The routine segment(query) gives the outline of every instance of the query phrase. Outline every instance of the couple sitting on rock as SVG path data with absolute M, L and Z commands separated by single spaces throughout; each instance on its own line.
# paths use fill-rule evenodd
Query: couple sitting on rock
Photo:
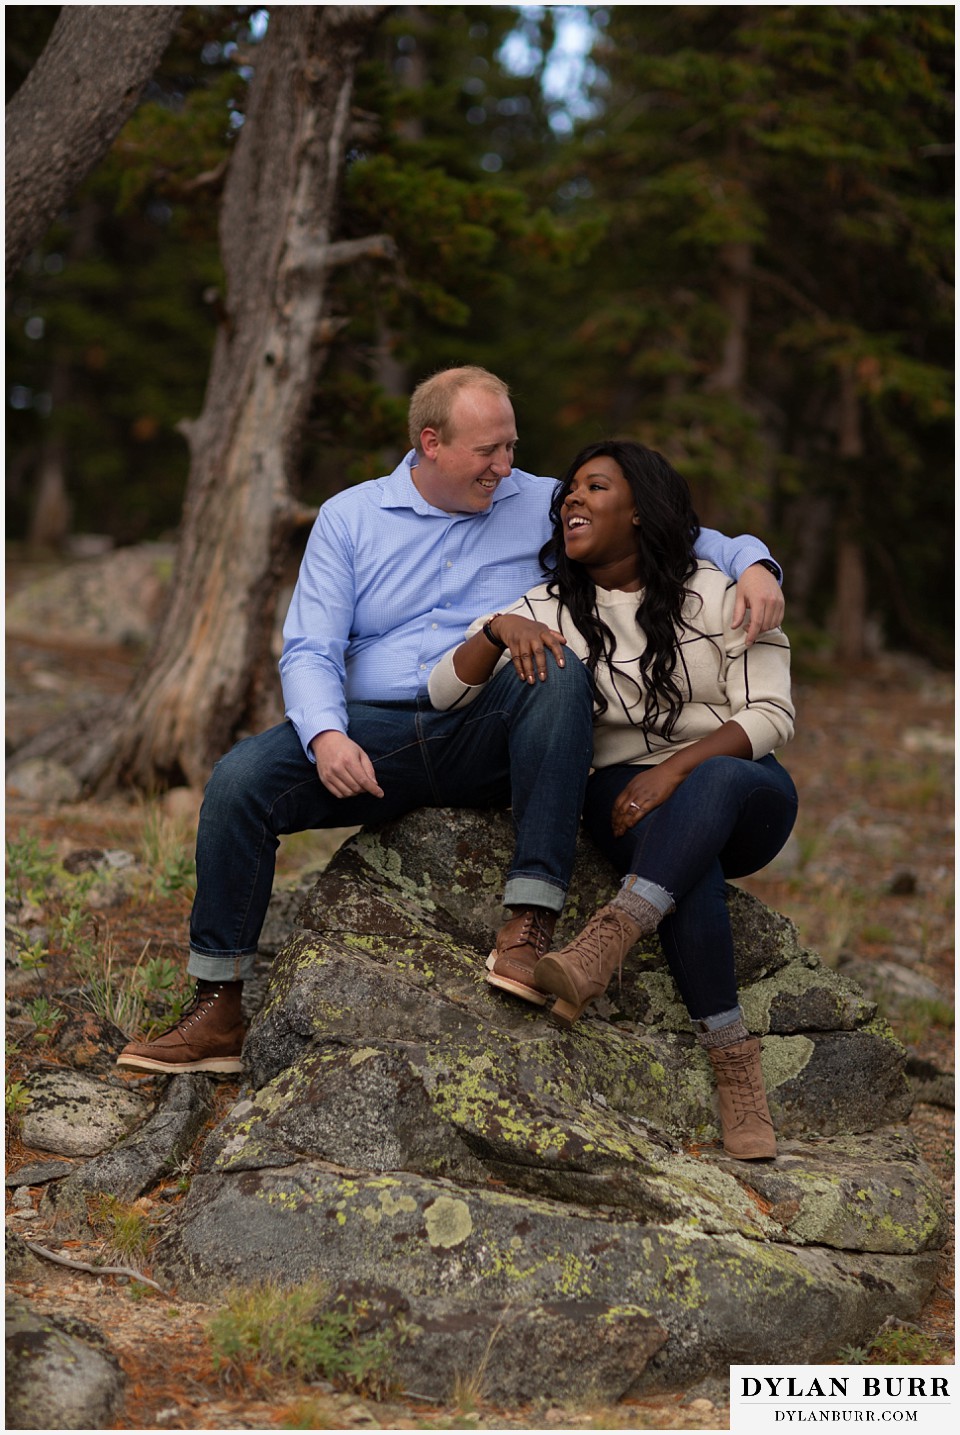
M 758 1054 L 739 1009 L 724 880 L 758 870 L 780 850 L 794 823 L 797 801 L 793 784 L 772 753 L 793 734 L 788 642 L 777 626 L 784 610 L 775 568 L 763 543 L 700 529 L 685 482 L 660 455 L 630 440 L 595 443 L 578 454 L 561 483 L 515 469 L 516 421 L 506 385 L 482 368 L 447 369 L 417 387 L 409 407 L 410 452 L 390 476 L 346 490 L 323 504 L 310 537 L 285 625 L 281 670 L 287 722 L 240 743 L 213 768 L 200 816 L 188 971 L 198 979 L 196 1000 L 175 1026 L 152 1041 L 127 1044 L 118 1065 L 153 1072 L 241 1070 L 241 983 L 250 976 L 271 892 L 279 835 L 314 828 L 374 825 L 421 806 L 512 806 L 517 842 L 503 897 L 509 914 L 486 964 L 489 984 L 539 1006 L 568 1027 L 606 987 L 637 939 L 657 930 L 674 979 L 716 1073 L 725 1150 L 745 1160 L 777 1154 Z M 566 948 L 549 950 L 571 875 L 580 818 L 623 877 L 621 888 Z

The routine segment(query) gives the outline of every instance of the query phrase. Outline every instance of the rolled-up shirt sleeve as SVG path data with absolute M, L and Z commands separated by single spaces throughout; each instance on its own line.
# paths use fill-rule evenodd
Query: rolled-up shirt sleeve
M 464 683 L 457 675 L 454 668 L 454 656 L 461 643 L 443 654 L 431 671 L 428 682 L 428 694 L 433 708 L 442 711 L 453 710 L 469 706 L 482 691 L 486 683 L 472 685 Z M 464 641 L 475 635 L 494 616 L 491 612 L 474 621 L 467 630 Z M 504 651 L 491 674 L 491 678 L 511 661 L 509 651 Z M 502 613 L 519 611 L 525 605 L 522 601 L 502 610 Z
M 781 569 L 762 540 L 750 534 L 743 534 L 731 539 L 715 529 L 702 528 L 694 548 L 698 559 L 712 563 L 724 573 L 738 580 L 747 568 L 760 561 L 772 562 L 777 570 L 778 581 L 782 583 L 783 577 Z

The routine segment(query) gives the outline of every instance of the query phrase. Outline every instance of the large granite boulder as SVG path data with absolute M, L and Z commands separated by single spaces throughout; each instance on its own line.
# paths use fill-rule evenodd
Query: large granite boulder
M 902 1048 L 861 991 L 800 946 L 793 925 L 738 889 L 728 889 L 742 999 L 749 1025 L 763 1037 L 763 1065 L 781 1148 L 775 1163 L 736 1163 L 719 1148 L 710 1066 L 695 1041 L 655 938 L 636 948 L 618 985 L 568 1033 L 553 1027 L 541 1010 L 490 989 L 482 980 L 513 837 L 507 815 L 424 811 L 349 843 L 305 896 L 295 930 L 275 960 L 265 1001 L 244 1045 L 250 1086 L 205 1143 L 200 1171 L 156 1254 L 161 1278 L 191 1293 L 267 1277 L 290 1283 L 321 1274 L 332 1290 L 389 1291 L 398 1369 L 408 1388 L 446 1398 L 454 1378 L 475 1371 L 486 1349 L 486 1394 L 504 1400 L 557 1394 L 557 1368 L 565 1369 L 564 1395 L 611 1399 L 656 1388 L 685 1386 L 739 1362 L 819 1363 L 847 1344 L 864 1344 L 886 1317 L 913 1318 L 932 1286 L 947 1227 L 940 1192 L 902 1124 L 911 1109 Z M 559 937 L 571 931 L 613 891 L 614 874 L 585 842 Z

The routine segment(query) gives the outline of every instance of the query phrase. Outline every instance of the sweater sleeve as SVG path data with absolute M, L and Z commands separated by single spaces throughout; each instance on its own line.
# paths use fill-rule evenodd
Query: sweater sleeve
M 731 623 L 735 599 L 735 589 L 732 585 L 724 594 L 723 611 L 724 639 L 727 657 L 726 686 L 731 718 L 745 731 L 751 743 L 753 759 L 757 760 L 789 742 L 794 734 L 795 710 L 791 695 L 789 642 L 783 631 L 777 628 L 762 634 L 750 648 L 745 645 L 742 631 L 733 629 Z
M 428 682 L 428 694 L 433 708 L 442 711 L 459 709 L 470 705 L 481 693 L 486 683 L 471 685 L 461 681 L 454 669 L 454 656 L 461 643 L 446 651 L 431 670 Z M 474 621 L 467 630 L 463 642 L 475 635 L 495 615 L 487 614 Z M 491 678 L 511 661 L 509 652 L 504 651 L 491 674 Z M 516 612 L 520 604 L 514 604 L 503 612 Z
M 458 648 L 452 648 L 442 655 L 432 670 L 428 682 L 428 693 L 433 708 L 443 711 L 466 707 L 476 699 L 487 683 L 470 685 L 461 681 L 454 670 L 453 657 Z M 513 604 L 500 610 L 500 614 L 518 613 L 535 621 L 541 621 L 554 628 L 561 627 L 558 604 L 554 598 L 548 596 L 544 586 L 540 585 L 525 594 Z M 474 635 L 497 614 L 490 613 L 476 619 L 467 630 L 464 641 Z M 512 662 L 509 651 L 504 651 L 486 682 Z

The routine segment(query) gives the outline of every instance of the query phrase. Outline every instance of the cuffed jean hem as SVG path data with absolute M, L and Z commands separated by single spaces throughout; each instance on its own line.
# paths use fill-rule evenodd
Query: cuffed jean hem
M 733 1009 L 717 1014 L 701 1018 L 693 1019 L 693 1024 L 698 1031 L 709 1032 L 714 1032 L 743 1019 L 742 1009 L 739 1005 Z
M 645 900 L 663 916 L 671 914 L 677 907 L 672 895 L 663 887 L 631 872 L 621 881 L 621 889 Z
M 200 952 L 190 948 L 187 971 L 189 976 L 199 979 L 211 981 L 231 981 L 252 979 L 255 974 L 256 953 L 228 954 L 220 956 Z
M 544 880 L 526 877 L 513 877 L 507 880 L 504 891 L 503 906 L 508 907 L 538 906 L 557 913 L 561 912 L 565 901 L 566 891 Z

